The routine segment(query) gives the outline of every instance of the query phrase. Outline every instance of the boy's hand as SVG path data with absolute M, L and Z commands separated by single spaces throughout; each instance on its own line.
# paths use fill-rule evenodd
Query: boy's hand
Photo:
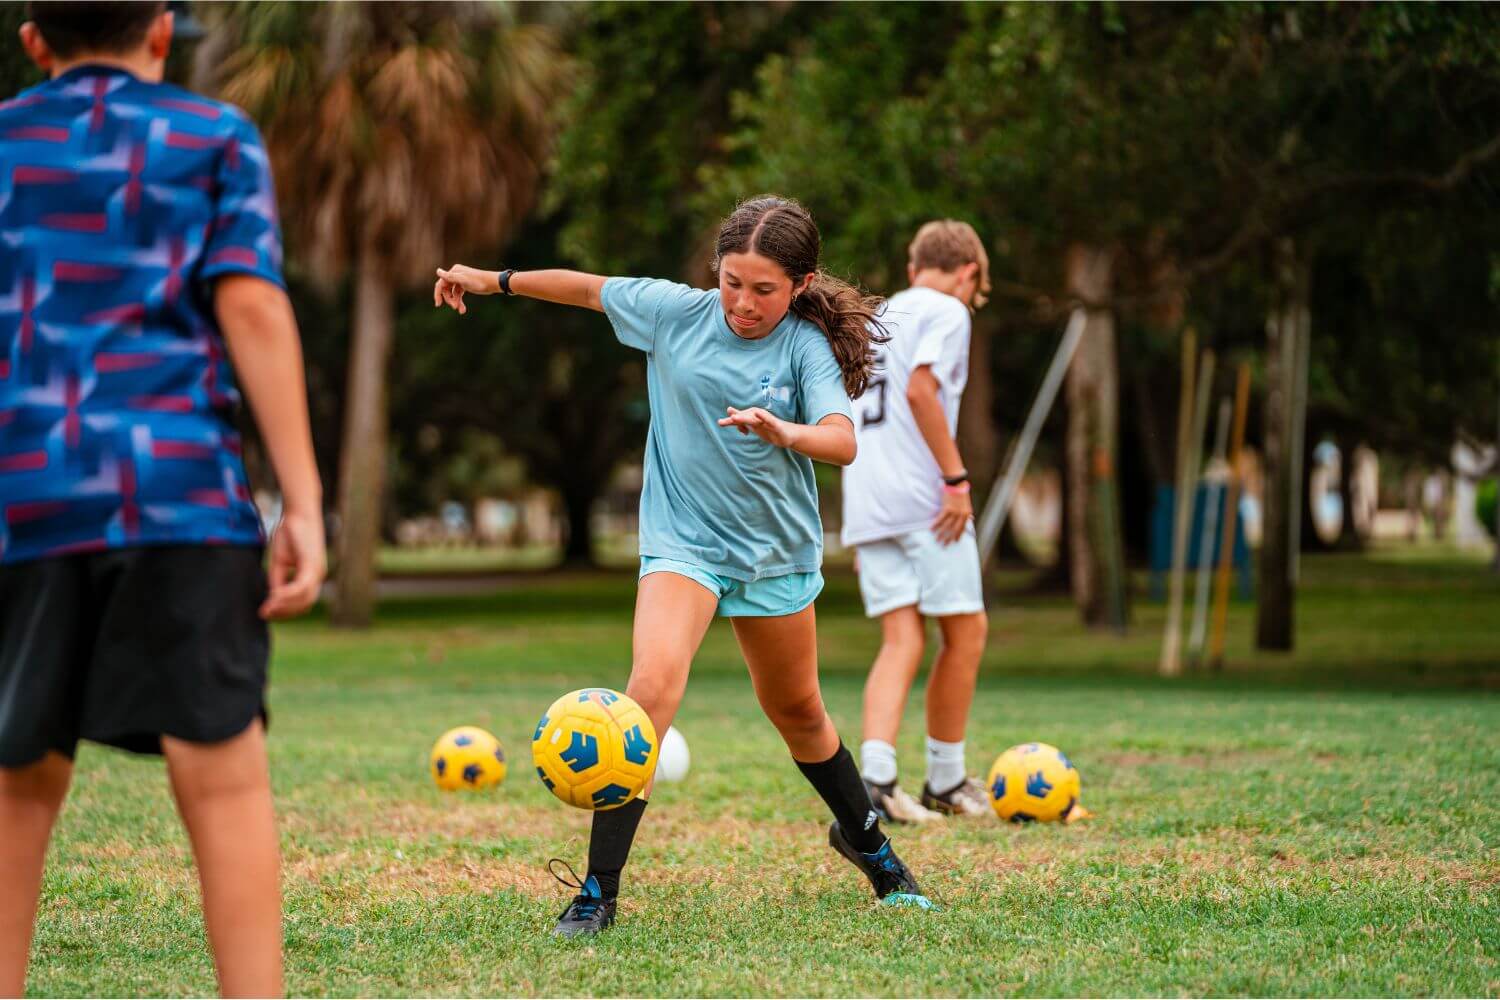
M 939 542 L 944 545 L 952 544 L 962 536 L 973 516 L 972 502 L 970 492 L 965 483 L 962 489 L 944 487 L 942 495 L 942 507 L 932 526 L 932 531 Z
M 268 573 L 269 595 L 259 610 L 261 617 L 269 620 L 295 617 L 309 609 L 317 598 L 326 573 L 326 549 L 321 514 L 316 510 L 308 512 L 286 510 L 271 539 Z
M 718 425 L 722 427 L 731 426 L 737 427 L 742 434 L 754 433 L 763 440 L 780 447 L 793 447 L 798 426 L 782 420 L 763 408 L 755 407 L 741 410 L 729 405 L 727 409 L 728 416 L 719 420 Z
M 487 271 L 456 263 L 449 269 L 437 268 L 436 273 L 438 277 L 434 289 L 434 307 L 441 307 L 444 303 L 462 314 L 467 313 L 463 298 L 466 292 L 482 295 L 493 294 L 499 290 L 497 272 Z

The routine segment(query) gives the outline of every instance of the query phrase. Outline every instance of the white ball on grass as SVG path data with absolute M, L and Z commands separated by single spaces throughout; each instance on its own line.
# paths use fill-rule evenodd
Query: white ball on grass
M 657 781 L 680 782 L 685 778 L 689 770 L 690 756 L 686 740 L 675 727 L 669 727 L 662 740 L 657 763 L 656 777 Z

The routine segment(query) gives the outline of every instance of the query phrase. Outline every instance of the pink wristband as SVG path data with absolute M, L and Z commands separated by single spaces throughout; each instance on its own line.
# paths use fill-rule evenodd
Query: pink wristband
M 943 484 L 943 489 L 945 493 L 966 494 L 970 493 L 970 482 L 966 481 L 956 485 Z

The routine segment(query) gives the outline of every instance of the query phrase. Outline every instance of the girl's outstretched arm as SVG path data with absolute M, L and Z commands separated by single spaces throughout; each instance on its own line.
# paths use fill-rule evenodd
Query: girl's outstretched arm
M 849 418 L 841 414 L 828 414 L 814 426 L 783 420 L 759 406 L 740 410 L 730 405 L 727 409 L 728 416 L 717 421 L 720 427 L 737 427 L 742 434 L 753 433 L 769 443 L 795 451 L 815 460 L 842 466 L 850 464 L 856 456 L 856 439 L 853 425 Z
M 511 293 L 551 302 L 603 311 L 600 295 L 605 280 L 603 276 L 562 269 L 512 272 L 508 285 Z M 446 269 L 438 268 L 434 292 L 434 306 L 439 307 L 446 304 L 460 313 L 466 313 L 465 294 L 490 295 L 500 291 L 500 272 L 483 270 L 459 264 Z

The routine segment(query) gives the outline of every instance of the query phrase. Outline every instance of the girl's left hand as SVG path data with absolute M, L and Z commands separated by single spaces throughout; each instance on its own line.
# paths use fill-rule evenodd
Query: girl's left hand
M 722 427 L 734 426 L 738 428 L 742 434 L 754 433 L 763 440 L 780 447 L 789 448 L 793 446 L 798 425 L 782 420 L 763 408 L 755 407 L 741 410 L 729 405 L 727 408 L 728 416 L 719 420 L 718 425 Z

